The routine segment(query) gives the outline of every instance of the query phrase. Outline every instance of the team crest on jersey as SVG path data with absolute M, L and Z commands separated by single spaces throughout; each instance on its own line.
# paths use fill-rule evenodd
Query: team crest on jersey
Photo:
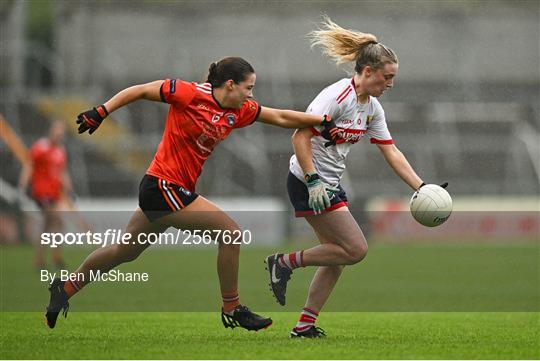
M 230 126 L 231 126 L 235 123 L 236 119 L 236 118 L 234 114 L 228 114 L 226 117 L 227 121 L 229 125 Z
M 372 120 L 373 120 L 374 116 L 373 115 L 369 115 L 367 116 L 366 125 L 369 125 Z
M 214 114 L 216 115 L 213 115 L 212 119 L 212 123 L 216 123 L 220 120 L 221 116 L 218 114 Z
M 179 190 L 187 196 L 191 196 L 191 192 L 180 186 L 179 189 Z

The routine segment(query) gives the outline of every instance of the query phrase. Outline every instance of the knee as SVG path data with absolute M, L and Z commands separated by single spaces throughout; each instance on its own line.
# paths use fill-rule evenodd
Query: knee
M 240 244 L 237 244 L 233 243 L 226 239 L 220 239 L 218 245 L 218 251 L 221 252 L 226 252 L 230 254 L 239 254 L 240 252 Z
M 368 250 L 368 248 L 367 243 L 363 242 L 362 243 L 348 250 L 347 255 L 347 265 L 352 265 L 360 262 L 366 257 Z

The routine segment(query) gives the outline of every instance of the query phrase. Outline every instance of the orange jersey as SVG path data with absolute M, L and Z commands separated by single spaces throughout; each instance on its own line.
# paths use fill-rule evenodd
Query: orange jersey
M 202 166 L 219 142 L 225 139 L 234 128 L 241 128 L 252 124 L 257 118 L 260 112 L 260 107 L 255 100 L 247 100 L 240 109 L 226 109 L 219 106 L 212 94 L 212 86 L 208 83 L 200 84 L 187 82 L 180 80 L 166 80 L 161 87 L 161 99 L 170 105 L 163 136 L 153 160 L 147 171 L 148 174 L 182 186 L 191 191 L 195 191 L 196 182 L 202 171 Z
M 32 196 L 35 198 L 44 198 L 59 199 L 63 186 L 63 179 L 62 175 L 65 170 L 67 156 L 64 147 L 60 145 L 53 145 L 47 138 L 42 138 L 33 144 L 30 150 L 30 154 L 32 162 L 33 169 L 31 177 L 31 184 Z

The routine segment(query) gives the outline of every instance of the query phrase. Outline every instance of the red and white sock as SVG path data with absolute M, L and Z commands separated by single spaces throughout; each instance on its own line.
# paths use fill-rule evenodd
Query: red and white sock
M 226 292 L 222 293 L 223 306 L 223 310 L 225 313 L 232 314 L 232 313 L 236 307 L 240 304 L 238 291 L 234 291 L 232 292 Z
M 68 279 L 64 284 L 64 290 L 69 298 L 70 298 L 76 293 L 81 290 L 84 285 L 79 281 Z
M 319 313 L 315 311 L 308 308 L 303 308 L 301 313 L 300 318 L 296 325 L 295 330 L 298 331 L 303 331 L 315 325 L 316 320 L 319 314 Z
M 285 254 L 278 259 L 278 262 L 280 266 L 290 268 L 288 269 L 292 270 L 299 267 L 304 267 L 303 256 L 304 250 L 300 251 L 299 251 L 291 253 Z

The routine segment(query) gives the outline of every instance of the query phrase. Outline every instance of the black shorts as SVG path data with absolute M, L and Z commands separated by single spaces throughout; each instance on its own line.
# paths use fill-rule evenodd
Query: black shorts
M 315 215 L 314 211 L 308 206 L 309 194 L 306 184 L 300 180 L 293 174 L 289 172 L 287 180 L 287 187 L 289 198 L 295 210 L 295 217 L 303 217 L 311 215 Z M 322 211 L 323 214 L 348 205 L 348 202 L 345 190 L 339 184 L 338 186 L 339 192 L 333 194 L 330 199 L 331 205 L 330 207 Z
M 183 187 L 147 174 L 143 178 L 140 184 L 139 191 L 139 206 L 147 217 L 152 222 L 159 218 L 187 207 L 191 203 L 199 196 L 196 193 L 188 190 Z

